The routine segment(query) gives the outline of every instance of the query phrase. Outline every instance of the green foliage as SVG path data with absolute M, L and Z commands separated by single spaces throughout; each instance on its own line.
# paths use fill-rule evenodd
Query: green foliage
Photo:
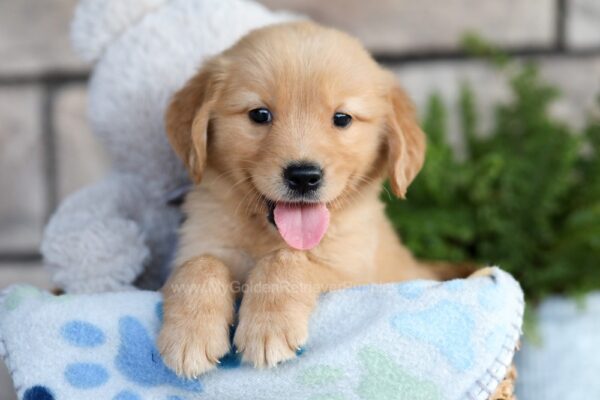
M 470 87 L 464 84 L 460 99 L 460 113 L 466 156 L 458 158 L 446 139 L 446 108 L 438 94 L 430 98 L 423 125 L 428 135 L 428 148 L 425 166 L 409 190 L 408 200 L 402 201 L 383 196 L 387 204 L 387 212 L 404 242 L 421 258 L 475 262 L 500 266 L 514 275 L 521 283 L 530 300 L 538 300 L 551 293 L 580 294 L 593 289 L 600 289 L 600 119 L 591 117 L 587 127 L 580 132 L 551 116 L 549 108 L 560 95 L 556 89 L 541 79 L 534 64 L 514 64 L 474 37 L 469 45 L 472 50 L 491 58 L 509 78 L 513 99 L 497 106 L 493 126 L 489 132 L 481 132 L 478 122 L 477 102 Z

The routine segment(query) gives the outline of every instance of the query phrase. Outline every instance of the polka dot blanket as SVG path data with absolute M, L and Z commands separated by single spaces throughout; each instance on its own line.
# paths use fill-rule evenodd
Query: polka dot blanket
M 490 276 L 444 282 L 422 281 L 358 287 L 330 293 L 322 297 L 310 323 L 310 339 L 295 359 L 268 370 L 258 370 L 240 363 L 239 356 L 233 353 L 222 359 L 219 368 L 194 380 L 181 379 L 164 365 L 154 343 L 163 318 L 160 293 L 142 291 L 83 295 L 54 296 L 29 286 L 13 286 L 4 291 L 0 299 L 0 353 L 11 372 L 20 400 L 61 400 L 100 399 L 117 400 L 268 399 L 304 400 L 397 399 L 401 400 L 486 399 L 496 388 L 511 362 L 520 336 L 524 304 L 521 288 L 510 275 L 494 267 Z

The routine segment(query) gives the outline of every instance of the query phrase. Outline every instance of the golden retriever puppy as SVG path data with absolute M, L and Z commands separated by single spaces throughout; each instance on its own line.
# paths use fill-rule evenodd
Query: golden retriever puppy
M 244 360 L 258 367 L 271 366 L 295 356 L 296 350 L 306 342 L 309 318 L 320 293 L 344 286 L 437 277 L 433 267 L 416 261 L 398 239 L 384 213 L 384 207 L 378 198 L 386 175 L 396 196 L 403 197 L 424 162 L 425 137 L 419 126 L 412 105 L 391 74 L 380 67 L 357 40 L 341 32 L 308 22 L 276 25 L 253 31 L 225 52 L 210 60 L 174 97 L 165 116 L 169 142 L 186 165 L 196 185 L 183 206 L 188 218 L 182 226 L 175 270 L 164 288 L 164 323 L 157 342 L 165 363 L 179 374 L 192 378 L 210 369 L 230 350 L 229 329 L 234 320 L 235 283 L 243 283 L 243 296 L 234 343 Z

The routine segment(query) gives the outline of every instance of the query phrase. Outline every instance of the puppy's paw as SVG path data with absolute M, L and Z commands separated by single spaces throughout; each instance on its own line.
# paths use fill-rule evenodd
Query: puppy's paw
M 254 312 L 240 313 L 240 321 L 235 334 L 234 343 L 238 351 L 242 353 L 242 361 L 249 363 L 259 368 L 272 367 L 283 361 L 294 358 L 301 347 L 306 341 L 308 336 L 308 316 L 290 313 L 280 312 Z
M 158 338 L 157 345 L 165 364 L 179 375 L 188 378 L 194 378 L 214 368 L 220 359 L 230 351 L 229 332 L 230 325 L 228 318 L 207 315 L 203 320 L 172 320 L 164 323 Z

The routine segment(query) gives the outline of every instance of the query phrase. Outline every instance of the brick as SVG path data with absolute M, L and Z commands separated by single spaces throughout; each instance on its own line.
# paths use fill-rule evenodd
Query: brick
M 35 74 L 46 70 L 65 69 L 82 69 L 83 65 L 72 51 L 69 40 L 69 28 L 76 0 L 1 0 L 0 5 L 0 73 L 7 75 L 16 74 Z
M 41 95 L 39 88 L 31 86 L 3 88 L 0 91 L 0 189 L 1 193 L 0 204 L 0 250 L 27 251 L 36 249 L 39 243 L 44 217 L 46 202 L 44 187 L 44 158 L 40 119 Z
M 260 0 L 263 4 L 275 9 L 287 9 L 302 13 L 322 23 L 343 29 L 357 36 L 374 52 L 414 52 L 439 49 L 455 49 L 460 46 L 461 37 L 467 31 L 474 31 L 499 44 L 508 46 L 533 45 L 549 45 L 554 37 L 555 0 L 507 0 L 503 1 L 491 0 L 446 0 L 442 2 L 438 0 L 380 0 L 376 2 L 360 0 Z
M 570 47 L 575 48 L 590 48 L 588 47 L 600 48 L 600 2 L 596 0 L 569 0 L 568 4 L 567 36 L 567 42 Z
M 401 86 L 405 89 L 415 104 L 421 116 L 425 113 L 427 103 L 431 95 L 435 93 L 439 94 L 447 108 L 448 135 L 451 143 L 460 150 L 462 146 L 459 108 L 459 101 L 462 84 L 467 83 L 472 87 L 476 97 L 481 125 L 485 132 L 491 125 L 493 114 L 493 106 L 496 102 L 505 100 L 509 98 L 509 92 L 504 79 L 492 68 L 483 62 L 473 61 L 447 61 L 449 62 L 425 63 L 411 63 L 394 69 Z
M 591 112 L 598 112 L 598 104 L 596 100 L 600 93 L 600 53 L 598 56 L 584 59 L 555 57 L 542 61 L 542 74 L 546 79 L 555 84 L 560 90 L 562 94 L 561 100 L 553 107 L 553 114 L 576 126 L 582 126 L 584 122 Z
M 482 130 L 486 133 L 493 122 L 494 104 L 510 99 L 510 93 L 506 79 L 502 74 L 489 67 L 486 63 L 475 61 L 449 61 L 433 63 L 414 63 L 394 68 L 400 83 L 407 91 L 422 115 L 430 95 L 435 92 L 439 93 L 448 108 L 448 132 L 451 143 L 460 149 L 462 144 L 460 140 L 459 99 L 462 82 L 469 82 L 476 96 Z M 569 58 L 551 57 L 538 60 L 542 75 L 545 79 L 560 89 L 562 96 L 550 109 L 554 116 L 577 128 L 582 126 L 590 112 L 596 108 L 595 98 L 600 92 L 600 55 L 596 58 L 579 59 Z
M 50 275 L 46 270 L 42 268 L 41 262 L 34 262 L 32 263 L 0 263 L 0 290 L 14 284 L 29 284 L 42 289 L 50 290 L 53 286 L 50 279 Z
M 69 85 L 57 92 L 55 99 L 55 123 L 57 139 L 58 189 L 59 197 L 63 198 L 78 189 L 99 179 L 107 172 L 109 163 L 108 158 L 100 144 L 92 134 L 87 116 L 87 92 L 84 85 Z

